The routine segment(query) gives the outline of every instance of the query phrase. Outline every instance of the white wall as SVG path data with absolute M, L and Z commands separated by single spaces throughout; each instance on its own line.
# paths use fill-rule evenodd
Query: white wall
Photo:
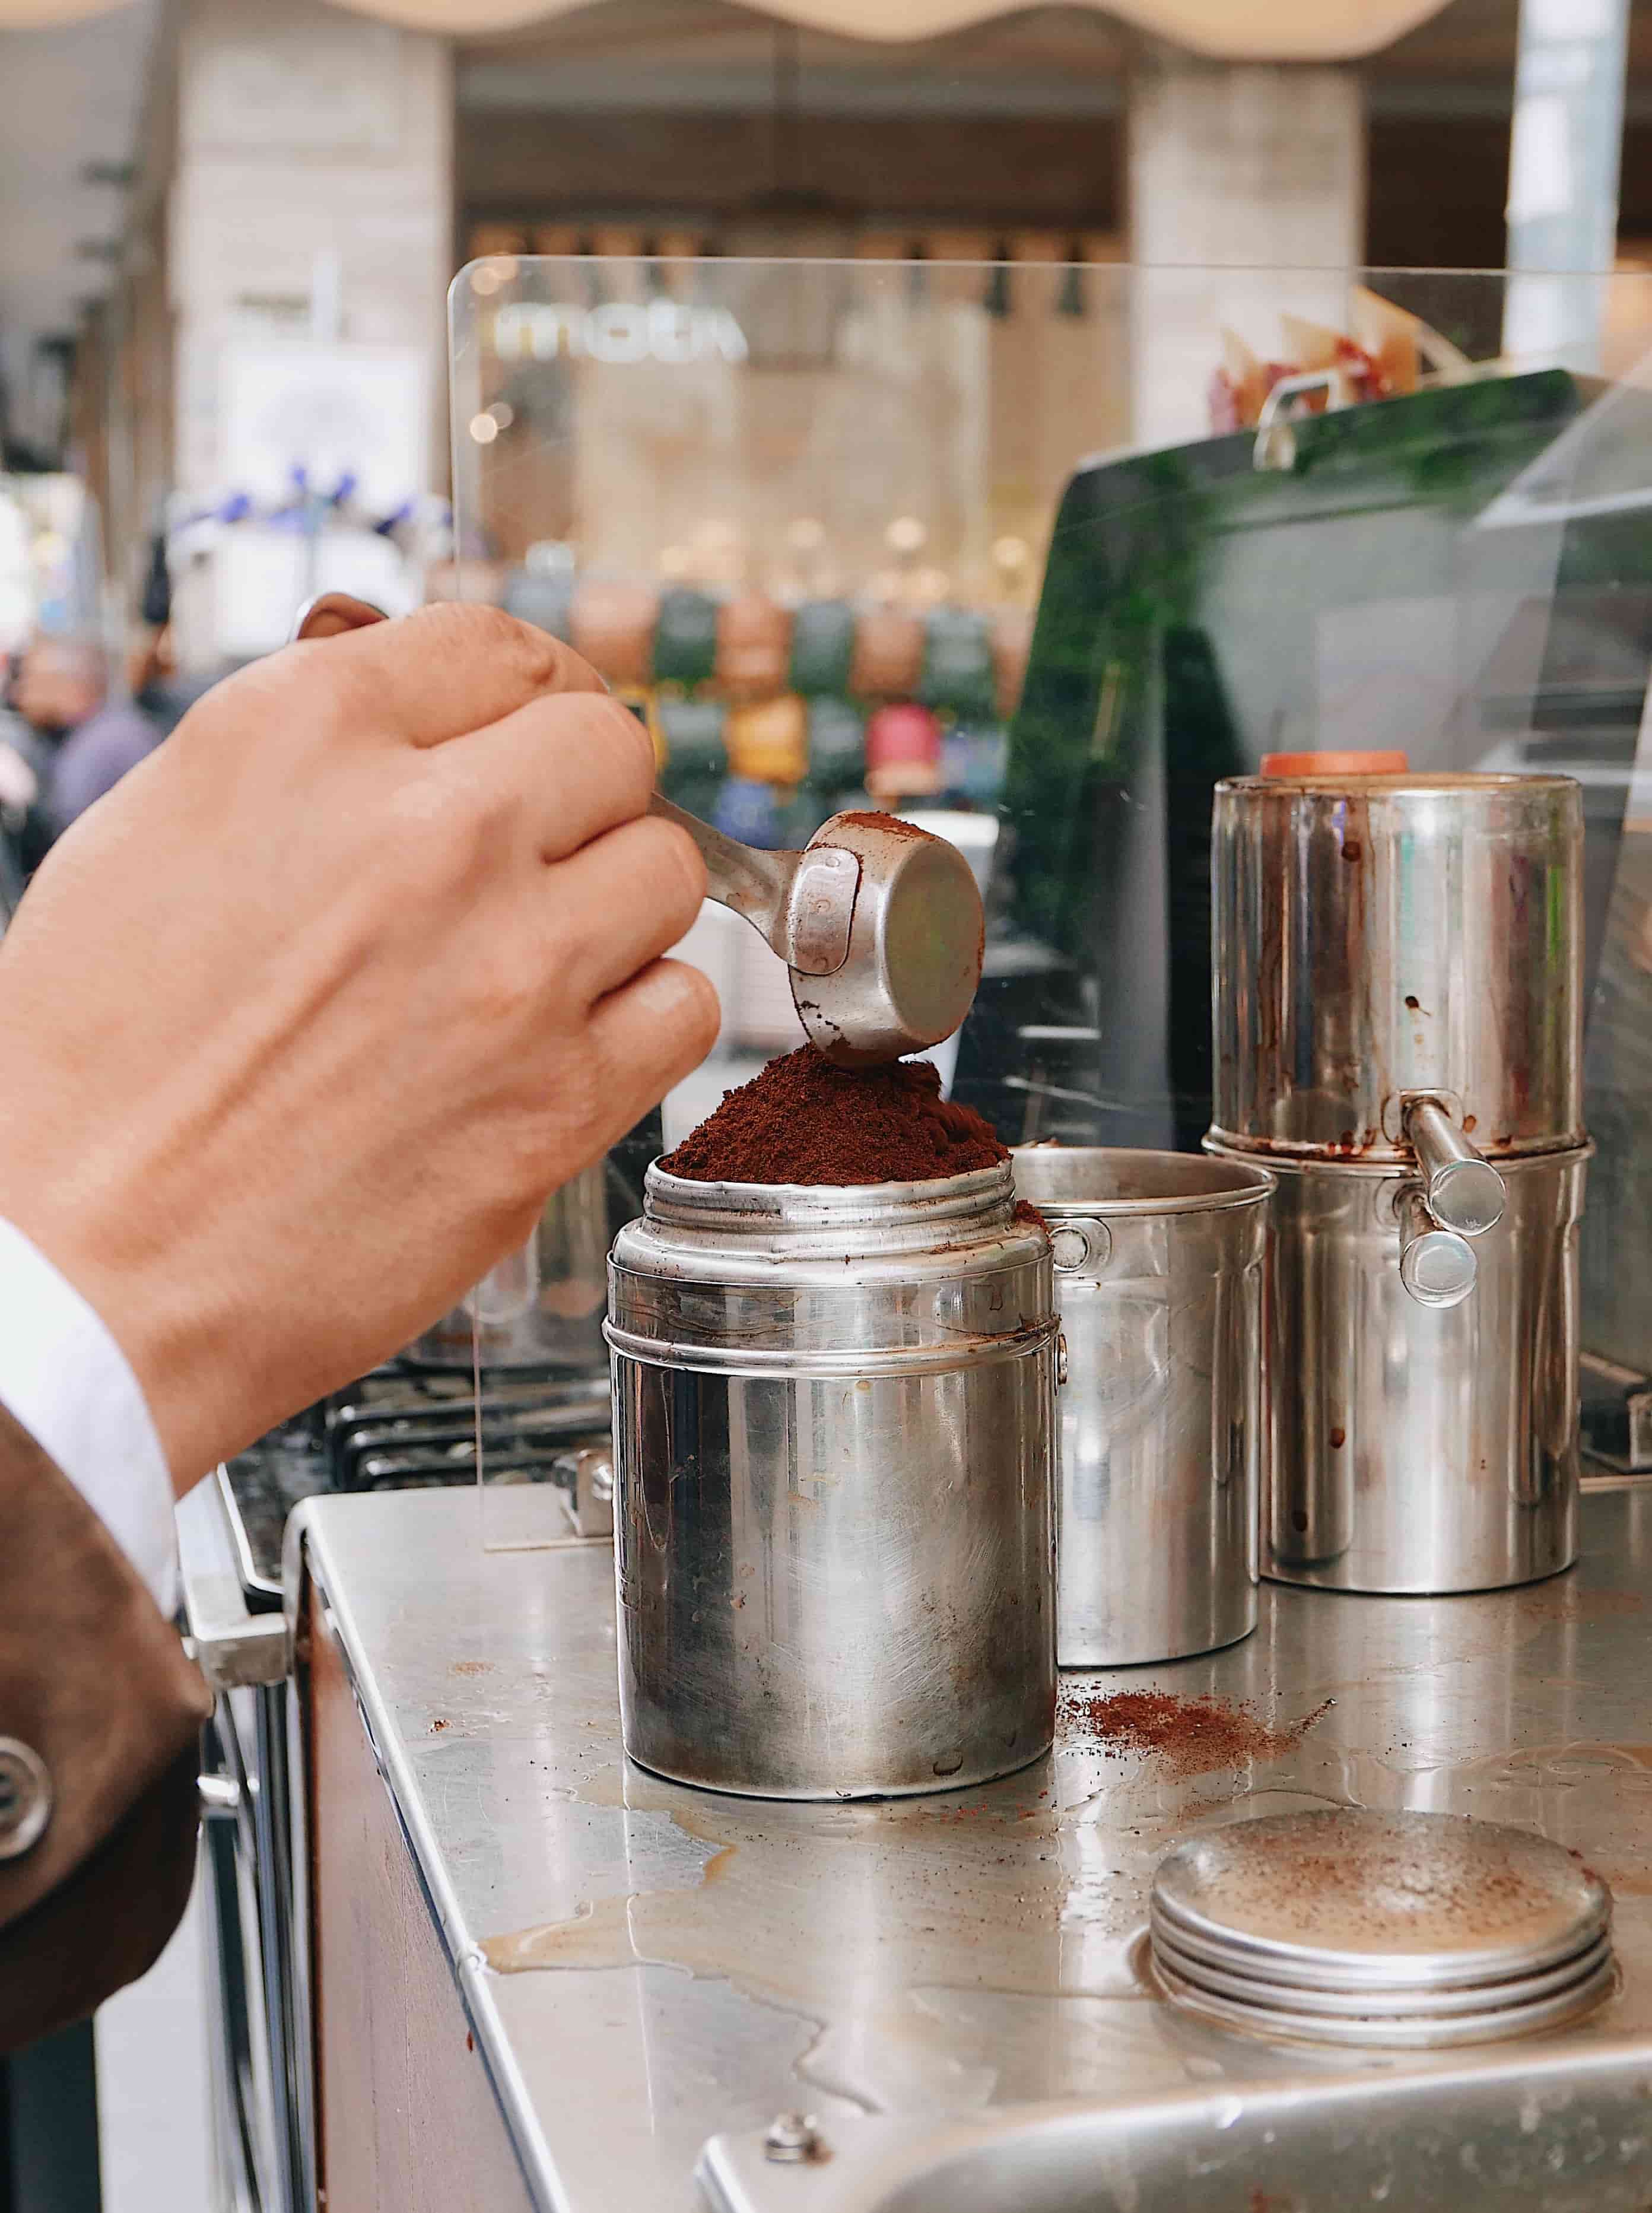
M 1277 357 L 1281 308 L 1341 328 L 1345 325 L 1348 273 L 1362 262 L 1366 165 L 1362 82 L 1352 69 L 1209 64 L 1160 51 L 1149 54 L 1131 82 L 1128 113 L 1130 253 L 1140 269 L 1134 281 L 1132 443 L 1142 447 L 1180 442 L 1208 433 L 1207 387 L 1221 360 L 1219 329 L 1227 323 L 1263 358 Z
M 255 336 L 301 339 L 311 335 L 312 288 L 329 264 L 336 273 L 340 316 L 335 336 L 352 343 L 419 347 L 431 363 L 429 489 L 445 481 L 445 291 L 451 271 L 453 66 L 448 42 L 299 0 L 188 0 L 180 39 L 176 168 L 170 204 L 169 279 L 176 318 L 176 473 L 180 491 L 206 497 L 222 490 L 217 372 L 225 345 Z M 178 613 L 185 657 L 204 659 L 210 612 L 198 587 L 185 589 Z

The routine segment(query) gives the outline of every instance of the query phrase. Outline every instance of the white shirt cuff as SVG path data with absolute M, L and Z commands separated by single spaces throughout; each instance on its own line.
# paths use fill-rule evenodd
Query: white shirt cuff
M 143 1394 L 125 1355 L 94 1309 L 21 1231 L 0 1217 L 0 1401 L 44 1449 L 98 1514 L 169 1619 L 179 1600 L 174 1492 L 167 1461 Z

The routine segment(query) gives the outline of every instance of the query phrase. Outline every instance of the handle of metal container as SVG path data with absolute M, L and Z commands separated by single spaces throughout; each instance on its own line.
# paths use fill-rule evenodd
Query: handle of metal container
M 1486 1234 L 1502 1217 L 1508 1198 L 1502 1177 L 1477 1149 L 1436 1098 L 1423 1094 L 1406 1103 L 1404 1128 L 1417 1159 L 1428 1210 L 1440 1228 L 1467 1239 Z
M 1085 1271 L 1098 1275 L 1107 1265 L 1112 1248 L 1111 1232 L 1106 1222 L 1092 1217 L 1065 1217 L 1050 1222 L 1052 1264 L 1058 1274 L 1070 1274 Z
M 613 1529 L 614 1468 L 611 1452 L 588 1448 L 558 1455 L 552 1465 L 552 1480 L 563 1492 L 567 1512 L 576 1535 L 584 1538 L 613 1538 Z
M 1396 1205 L 1399 1226 L 1401 1281 L 1410 1295 L 1420 1304 L 1430 1308 L 1448 1308 L 1461 1303 L 1473 1290 L 1477 1277 L 1477 1263 L 1472 1247 L 1456 1231 L 1441 1226 L 1430 1211 L 1421 1186 L 1411 1184 L 1400 1193 Z

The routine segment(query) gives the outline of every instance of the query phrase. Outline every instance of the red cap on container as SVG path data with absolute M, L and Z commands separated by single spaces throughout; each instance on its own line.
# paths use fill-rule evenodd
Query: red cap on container
M 936 716 L 928 707 L 914 703 L 888 704 L 876 710 L 868 720 L 865 735 L 866 759 L 869 770 L 905 763 L 937 764 L 942 758 L 942 733 Z
M 1356 776 L 1405 773 L 1410 770 L 1408 755 L 1401 750 L 1343 751 L 1327 750 L 1269 753 L 1263 756 L 1259 772 L 1265 777 L 1283 777 Z

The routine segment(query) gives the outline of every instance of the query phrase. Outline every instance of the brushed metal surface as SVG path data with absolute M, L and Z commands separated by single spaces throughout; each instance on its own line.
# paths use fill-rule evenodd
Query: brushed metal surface
M 1052 1759 L 992 1785 L 939 1796 L 838 1806 L 735 1799 L 674 1785 L 625 1762 L 615 1691 L 613 1575 L 597 1547 L 485 1552 L 476 1499 L 457 1491 L 330 1497 L 299 1509 L 292 1558 L 306 1557 L 332 1620 L 439 1933 L 537 2204 L 558 2213 L 704 2213 L 692 2177 L 702 2143 L 717 2135 L 720 2213 L 1096 2213 L 1117 2197 L 1142 2213 L 1241 2213 L 1259 2203 L 1314 2213 L 1367 2203 L 1434 2213 L 1638 2213 L 1652 2196 L 1652 1867 L 1647 1814 L 1652 1798 L 1652 1491 L 1626 1489 L 1586 1497 L 1577 1573 L 1534 1588 L 1453 1598 L 1362 1598 L 1265 1582 L 1257 1634 L 1218 1653 L 1160 1667 L 1069 1678 Z M 1189 1833 L 1294 1807 L 1352 1803 L 1466 1812 L 1532 1828 L 1579 1852 L 1612 1887 L 1621 1987 L 1567 2030 L 1454 2054 L 1310 2051 L 1207 2027 L 1155 1996 L 1136 1970 L 1153 1869 Z M 1282 1736 L 1274 1757 L 1184 1762 L 1108 1745 L 1088 1719 L 1097 1696 L 1139 1689 L 1248 1702 Z M 771 2166 L 761 2146 L 777 2113 L 812 2112 L 831 2155 L 821 2164 Z M 1305 1733 L 1288 1729 L 1328 1698 L 1335 1701 Z M 542 1499 L 547 1541 L 564 1520 Z
M 1014 1221 L 1008 1166 L 933 1183 L 844 1189 L 704 1184 L 649 1171 L 645 1215 L 617 1238 L 609 1273 L 621 1697 L 628 1753 L 660 1774 L 725 1791 L 800 1797 L 845 1797 L 948 1789 L 1026 1765 L 1049 1747 L 1054 1702 L 1053 1448 L 1055 1336 L 1048 1238 L 1038 1225 Z
M 765 2165 L 758 2138 L 722 2137 L 708 2147 L 701 2176 L 710 2213 L 1343 2213 L 1369 2204 L 1416 2213 L 1643 2213 L 1649 2173 L 1641 2090 L 1629 2069 L 1533 2061 L 1526 2070 L 1486 2078 L 1468 2065 L 1427 2082 L 1297 2082 L 1242 2098 L 1215 2087 L 1197 2100 L 1164 2100 L 1139 2111 L 1053 2107 L 1015 2114 L 865 2122 L 830 2134 L 826 2164 L 783 2173 Z
M 1409 1160 L 1403 1122 L 1407 1094 L 1432 1094 L 1480 1152 L 1496 1159 L 1582 1143 L 1582 812 L 1579 786 L 1559 776 L 1425 775 L 1342 779 L 1235 778 L 1217 786 L 1213 823 L 1216 1060 L 1213 1134 L 1225 1147 L 1288 1155 L 1332 1149 L 1350 1158 Z
M 1380 1167 L 1271 1160 L 1277 1182 L 1267 1271 L 1265 1347 L 1270 1445 L 1264 1468 L 1263 1574 L 1355 1591 L 1440 1592 L 1486 1588 L 1540 1578 L 1566 1567 L 1574 1557 L 1578 1477 L 1577 1251 L 1588 1149 L 1501 1162 L 1509 1204 L 1502 1221 L 1472 1244 L 1478 1282 L 1457 1305 L 1427 1308 L 1403 1288 L 1393 1208 L 1405 1180 Z
M 1263 1431 L 1261 1394 L 1261 1279 L 1271 1179 L 1253 1165 L 1114 1149 L 1033 1147 L 1015 1151 L 1016 1192 L 1044 1212 L 1054 1242 L 1056 1295 L 1068 1349 L 1067 1380 L 1058 1399 L 1058 1657 L 1064 1668 L 1142 1664 L 1209 1650 L 1249 1634 L 1257 1621 L 1257 1523 Z

